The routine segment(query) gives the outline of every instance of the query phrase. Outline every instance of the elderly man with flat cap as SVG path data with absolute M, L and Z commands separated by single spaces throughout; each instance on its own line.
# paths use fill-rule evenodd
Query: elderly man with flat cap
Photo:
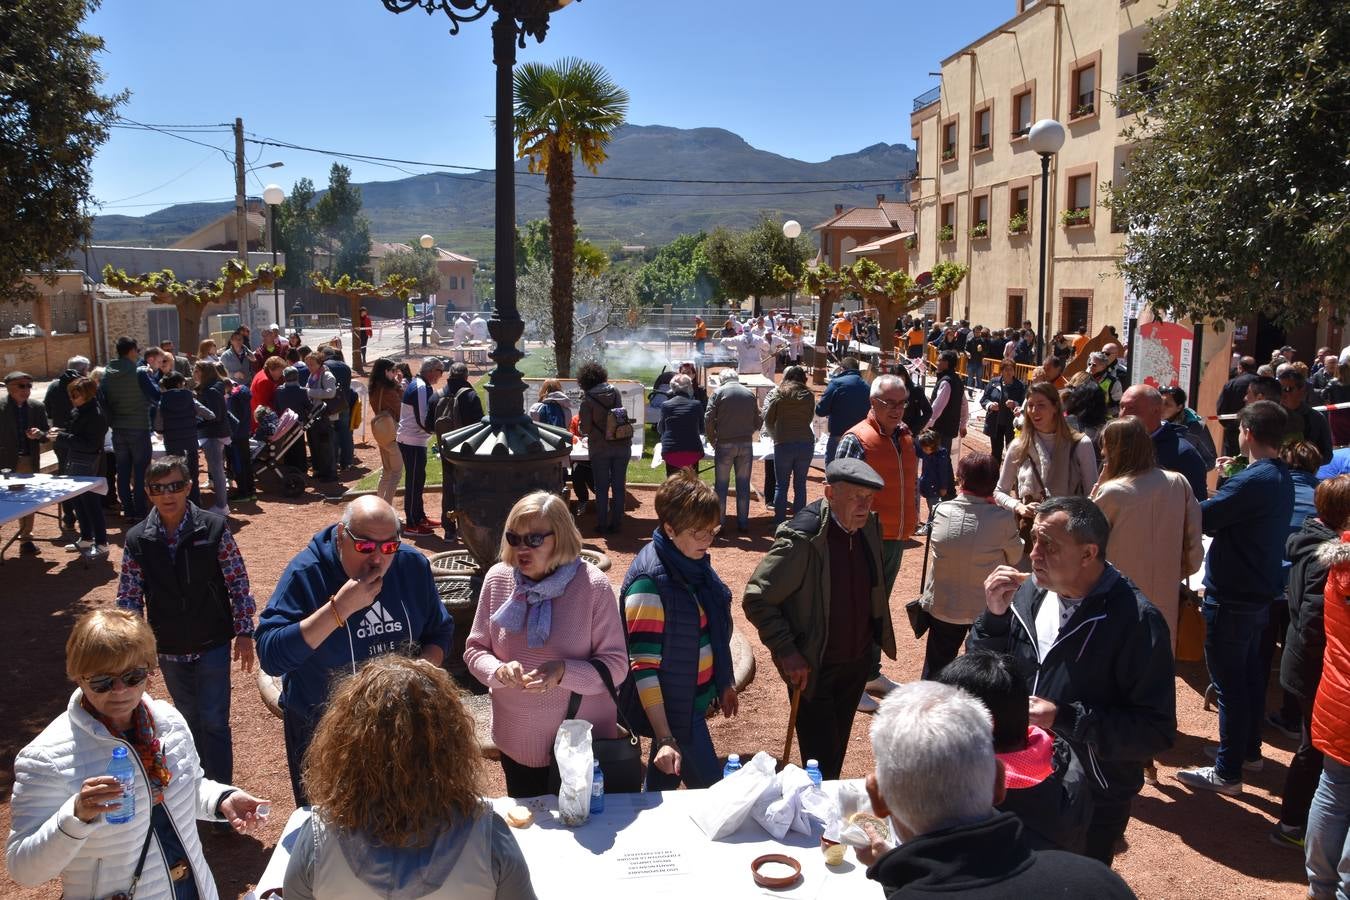
M 872 669 L 870 649 L 875 641 L 894 660 L 896 649 L 882 566 L 882 536 L 872 503 L 886 484 L 873 468 L 859 459 L 839 458 L 828 464 L 824 498 L 808 505 L 778 528 L 774 543 L 749 580 L 743 598 L 743 608 L 789 688 L 789 696 L 801 694 L 795 730 L 803 759 L 816 759 L 825 780 L 840 777 L 856 708 Z
M 440 666 L 451 646 L 453 624 L 440 600 L 427 559 L 415 549 L 402 543 L 397 512 L 381 498 L 367 495 L 349 504 L 340 523 L 323 528 L 286 567 L 255 629 L 258 660 L 263 671 L 282 678 L 281 701 L 287 759 L 297 806 L 308 803 L 301 784 L 302 760 L 327 701 L 334 674 L 353 672 L 368 660 L 390 652 L 420 657 Z

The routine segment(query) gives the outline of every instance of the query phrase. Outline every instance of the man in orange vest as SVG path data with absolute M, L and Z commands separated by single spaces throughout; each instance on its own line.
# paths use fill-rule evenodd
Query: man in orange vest
M 901 562 L 904 541 L 913 534 L 917 523 L 917 505 L 912 498 L 917 486 L 918 463 L 913 437 L 902 420 L 908 392 L 903 379 L 893 375 L 881 375 L 873 381 L 870 391 L 871 408 L 867 416 L 844 434 L 836 450 L 835 458 L 849 458 L 863 460 L 879 474 L 886 486 L 875 498 L 873 506 L 881 525 L 883 586 L 888 605 Z M 866 691 L 885 695 L 897 685 L 880 670 L 880 645 L 872 645 L 872 666 Z M 858 711 L 875 712 L 879 703 L 865 692 L 858 703 Z

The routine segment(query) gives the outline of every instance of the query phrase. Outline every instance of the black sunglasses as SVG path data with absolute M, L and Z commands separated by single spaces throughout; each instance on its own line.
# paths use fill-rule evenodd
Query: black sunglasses
M 166 494 L 176 494 L 188 488 L 189 482 L 185 480 L 178 480 L 170 482 L 150 483 L 146 485 L 147 491 L 150 495 L 155 496 Z
M 148 678 L 149 670 L 144 667 L 138 667 L 127 671 L 119 676 L 105 675 L 85 678 L 90 691 L 97 694 L 109 693 L 119 681 L 128 688 L 135 687 L 143 683 Z
M 553 536 L 554 532 L 532 533 L 528 533 L 523 535 L 510 531 L 505 531 L 504 537 L 508 545 L 512 547 L 519 547 L 522 543 L 528 548 L 535 549 L 541 546 L 548 537 Z

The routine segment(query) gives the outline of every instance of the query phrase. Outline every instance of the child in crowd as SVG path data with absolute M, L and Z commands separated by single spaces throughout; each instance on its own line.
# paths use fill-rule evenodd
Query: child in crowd
M 936 432 L 928 428 L 919 434 L 914 446 L 920 463 L 919 494 L 928 504 L 928 515 L 926 521 L 931 521 L 934 507 L 942 500 L 951 499 L 954 495 L 950 477 L 952 470 L 949 460 L 950 452 L 944 448 Z M 918 531 L 922 534 L 927 532 L 927 524 L 920 524 Z
M 253 416 L 256 425 L 253 437 L 259 442 L 259 446 L 273 439 L 279 426 L 279 415 L 267 405 L 260 405 L 254 412 Z
M 161 397 L 155 417 L 155 428 L 163 434 L 166 454 L 184 457 L 191 474 L 189 500 L 200 507 L 200 493 L 197 481 L 199 458 L 198 423 L 215 421 L 215 414 L 199 401 L 187 384 L 186 378 L 180 373 L 174 372 L 163 376 L 160 383 Z

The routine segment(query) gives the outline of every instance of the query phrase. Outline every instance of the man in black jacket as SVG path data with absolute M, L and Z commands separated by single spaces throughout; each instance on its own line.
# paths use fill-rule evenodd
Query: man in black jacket
M 1085 769 L 1066 740 L 1029 723 L 1029 694 L 1010 655 L 978 650 L 960 656 L 939 672 L 936 681 L 961 689 L 982 702 L 992 716 L 995 754 L 1005 769 L 1005 798 L 995 806 L 999 811 L 1015 813 L 1022 822 L 1024 840 L 1031 849 L 1082 852 L 1085 832 L 1094 807 Z
M 1323 465 L 1332 460 L 1333 442 L 1330 426 L 1325 415 L 1312 407 L 1308 400 L 1308 383 L 1301 370 L 1286 364 L 1276 371 L 1281 390 L 1280 404 L 1284 407 L 1288 417 L 1285 442 L 1305 440 L 1314 444 L 1318 449 Z
M 1162 614 L 1104 558 L 1111 527 L 1099 509 L 1085 497 L 1058 497 L 1042 502 L 1037 510 L 1031 559 L 1034 579 L 1009 566 L 998 566 L 985 581 L 987 610 L 975 621 L 967 647 L 1009 653 L 1016 659 L 1031 694 L 1029 722 L 1066 739 L 1083 762 L 1092 780 L 1094 812 L 1085 837 L 1084 853 L 1109 864 L 1128 822 L 1132 800 L 1142 786 L 1144 765 L 1174 742 L 1176 727 L 1174 671 L 1170 636 Z
M 68 386 L 75 380 L 88 374 L 91 362 L 85 357 L 76 355 L 68 359 L 66 370 L 55 380 L 49 384 L 43 398 L 43 404 L 51 427 L 62 429 L 69 425 L 73 404 L 68 393 Z M 63 531 L 71 532 L 75 531 L 75 500 L 60 504 L 61 522 Z M 67 474 L 67 453 L 63 443 L 57 443 L 54 448 L 59 474 Z
M 1257 378 L 1258 363 L 1252 356 L 1245 356 L 1240 359 L 1238 366 L 1238 374 L 1222 387 L 1217 403 L 1216 412 L 1219 416 L 1237 413 L 1248 401 L 1246 397 L 1248 385 Z M 1238 423 L 1234 420 L 1222 420 L 1223 437 L 1222 454 L 1226 456 L 1237 456 L 1239 452 L 1238 445 Z
M 1208 498 L 1207 479 L 1208 468 L 1203 457 L 1185 436 L 1185 428 L 1162 418 L 1162 396 L 1156 388 L 1148 385 L 1136 385 L 1125 390 L 1121 398 L 1120 415 L 1137 417 L 1153 440 L 1157 464 L 1162 468 L 1185 476 L 1197 501 L 1203 502 Z
M 243 673 L 251 672 L 255 657 L 253 640 L 255 604 L 244 562 L 223 517 L 202 510 L 188 501 L 189 467 L 182 457 L 166 456 L 154 460 L 147 469 L 147 490 L 152 509 L 149 515 L 126 533 L 117 598 L 118 607 L 145 615 L 156 638 L 160 670 L 173 703 L 189 725 L 206 777 L 230 784 L 233 762 L 230 722 L 230 661 L 237 660 Z
M 484 416 L 482 401 L 469 379 L 469 368 L 464 362 L 452 362 L 449 367 L 447 380 L 435 403 L 434 422 L 434 432 L 443 452 L 447 447 L 439 438 L 451 431 L 478 423 Z M 453 482 L 448 471 L 448 464 L 442 452 L 443 469 L 441 517 L 446 539 L 452 542 L 457 539 L 456 504 Z
M 31 398 L 34 382 L 33 377 L 25 372 L 13 371 L 4 377 L 5 393 L 0 399 L 0 469 L 8 469 L 20 474 L 32 474 L 40 471 L 43 444 L 48 441 L 49 425 L 44 404 Z M 20 518 L 18 534 L 10 541 L 19 540 L 21 556 L 39 556 L 39 549 L 32 539 L 32 531 L 35 520 L 34 514 Z
M 859 859 L 870 866 L 866 876 L 880 883 L 889 899 L 926 897 L 999 898 L 1020 897 L 1131 898 L 1135 896 L 1121 878 L 1097 861 L 1058 850 L 1034 851 L 1027 846 L 1017 815 L 994 809 L 1004 796 L 1004 764 L 995 757 L 989 713 L 979 700 L 952 686 L 927 680 L 900 686 L 885 699 L 870 731 L 877 768 L 865 781 L 874 814 L 891 819 L 902 845 L 889 851 L 873 831 L 871 847 L 858 850 Z

